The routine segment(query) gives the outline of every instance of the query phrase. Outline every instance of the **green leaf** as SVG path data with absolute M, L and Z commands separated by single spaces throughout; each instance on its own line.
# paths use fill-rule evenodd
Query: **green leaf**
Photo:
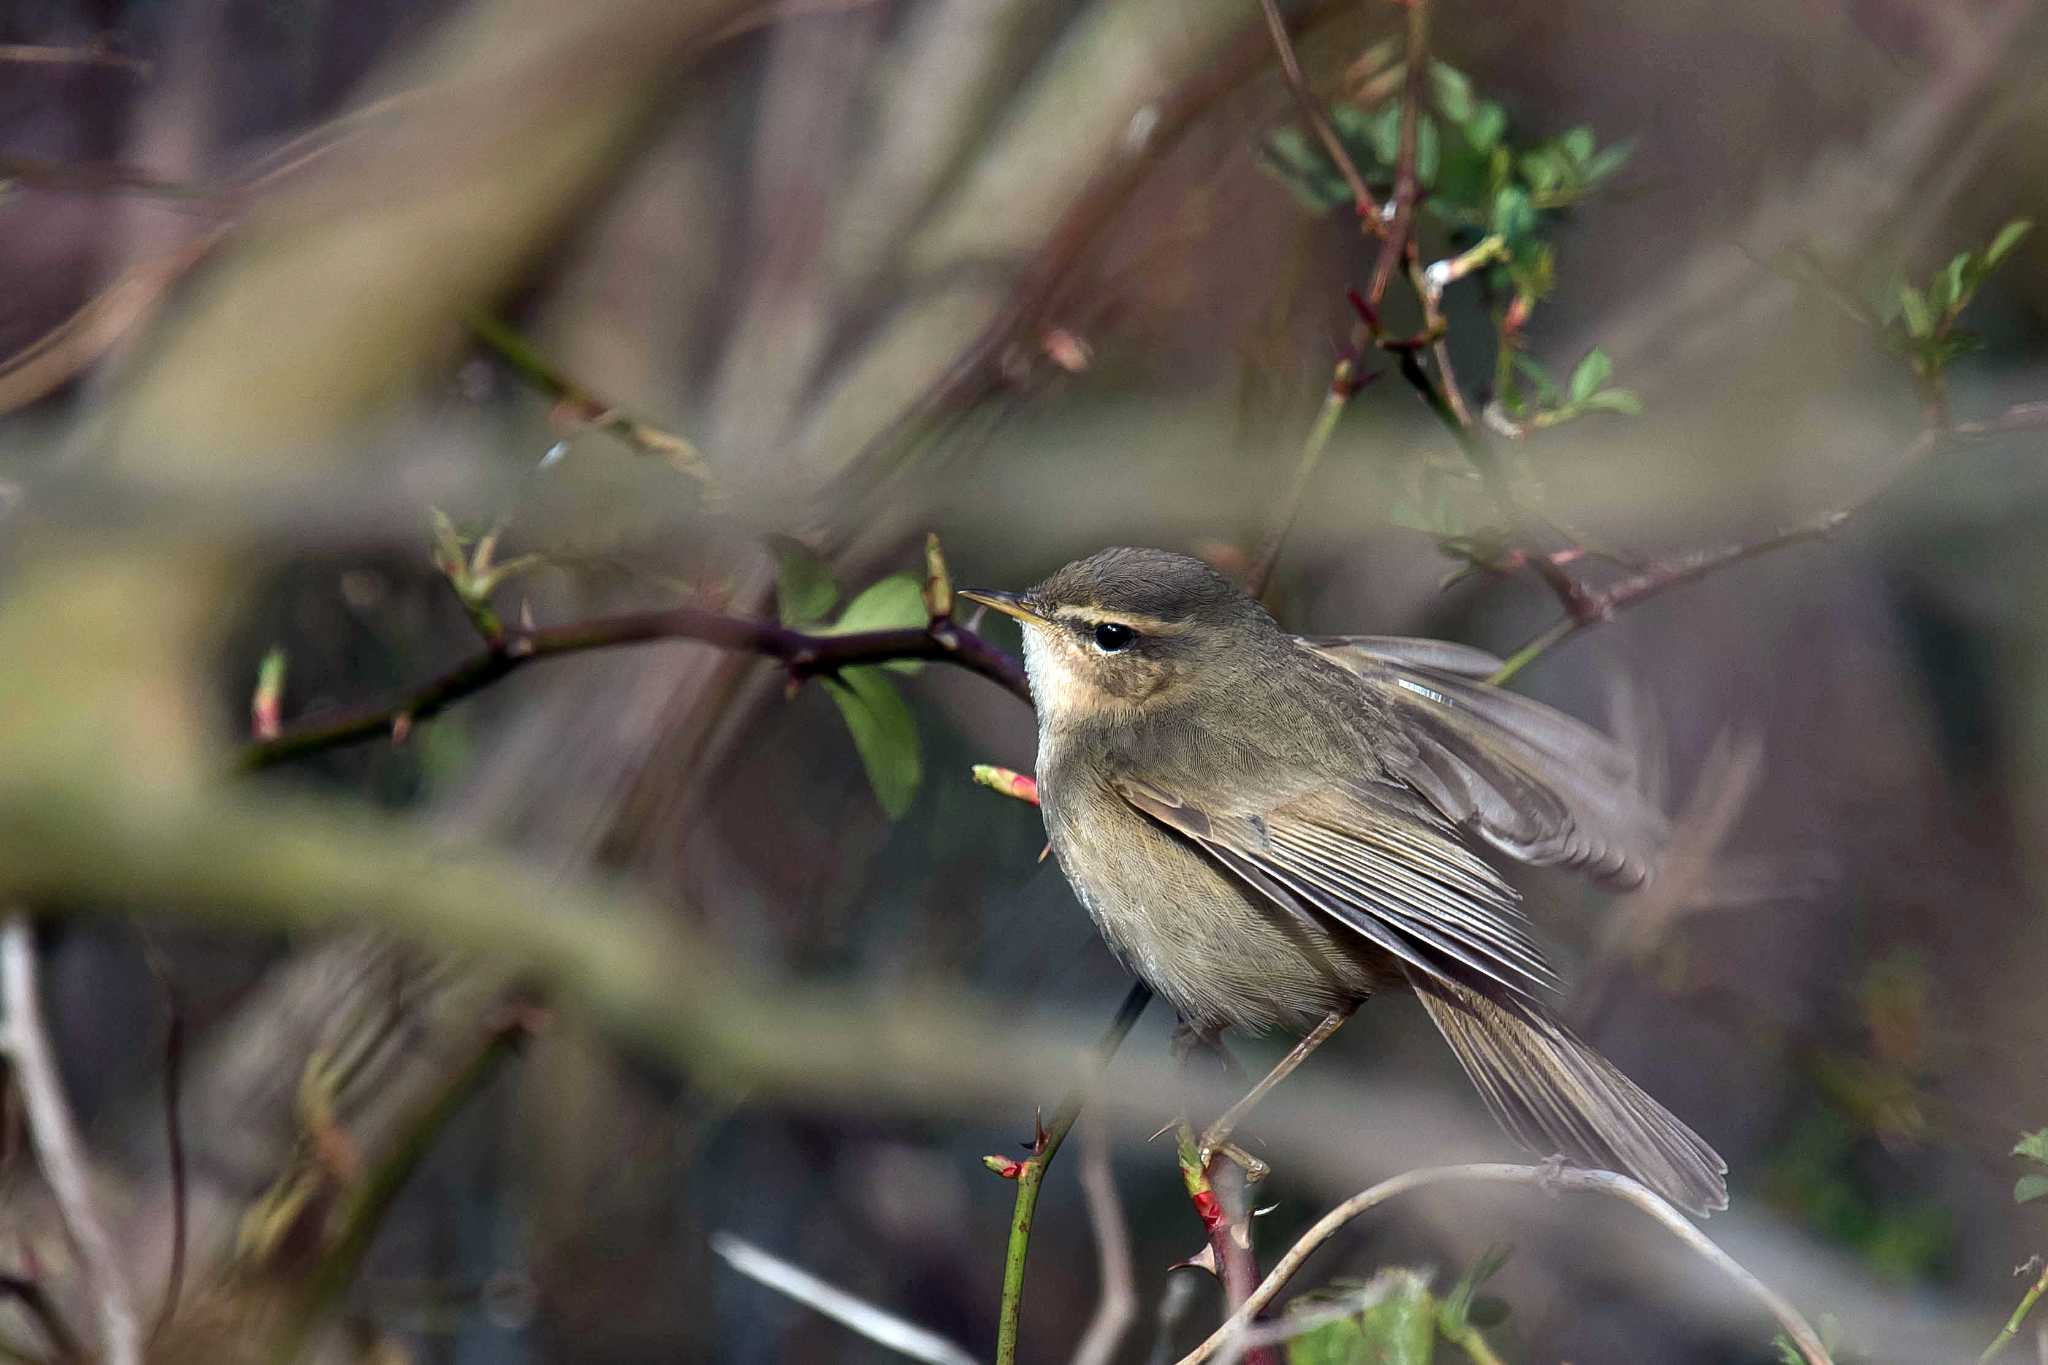
M 2033 1174 L 2022 1177 L 2015 1185 L 2014 1194 L 2015 1203 L 2024 1204 L 2048 1195 L 2048 1175 Z
M 1538 362 L 1524 354 L 1518 353 L 1513 358 L 1514 367 L 1531 381 L 1536 387 L 1538 402 L 1546 406 L 1555 404 L 1561 397 L 1559 390 L 1546 369 Z
M 1367 130 L 1373 154 L 1382 167 L 1391 168 L 1397 164 L 1402 113 L 1399 103 L 1390 102 L 1373 115 Z
M 1523 154 L 1518 163 L 1522 177 L 1528 182 L 1529 189 L 1539 195 L 1547 195 L 1557 190 L 1569 170 L 1559 150 L 1551 144 L 1543 144 Z
M 777 537 L 774 542 L 778 560 L 776 593 L 779 619 L 788 626 L 806 626 L 823 619 L 838 599 L 838 590 L 827 565 L 800 542 L 788 537 Z
M 1965 251 L 1954 256 L 1947 265 L 1931 279 L 1928 291 L 1930 308 L 1938 315 L 1946 314 L 1967 301 L 1970 289 L 1966 282 L 1969 278 L 1973 258 L 1970 252 Z
M 1440 1321 L 1445 1335 L 1457 1340 L 1470 1327 L 1474 1325 L 1475 1296 L 1479 1287 L 1499 1271 L 1510 1256 L 1513 1247 L 1505 1242 L 1491 1245 L 1443 1298 L 1439 1310 Z
M 1984 265 L 1987 270 L 1996 268 L 2030 233 L 2034 223 L 2028 219 L 2016 219 L 2006 224 L 1995 236 L 1983 254 Z
M 1896 291 L 1902 317 L 1909 336 L 1918 339 L 1930 336 L 1933 329 L 1933 320 L 1926 298 L 1919 289 L 1908 283 L 1901 282 Z
M 1441 145 L 1438 122 L 1428 115 L 1420 115 L 1417 130 L 1416 153 L 1416 170 L 1418 182 L 1425 187 L 1434 187 L 1440 164 Z
M 1442 61 L 1433 61 L 1429 67 L 1434 103 L 1444 117 L 1454 124 L 1462 125 L 1472 118 L 1474 111 L 1473 91 L 1469 79 L 1462 73 Z
M 890 820 L 899 819 L 909 810 L 921 781 L 920 741 L 912 713 L 897 687 L 876 667 L 854 667 L 826 679 L 828 689 L 841 712 L 878 802 Z
M 2048 1165 L 2048 1127 L 2022 1136 L 2012 1153 L 2043 1165 Z
M 1380 1271 L 1363 1289 L 1352 1286 L 1339 1296 L 1336 1285 L 1304 1295 L 1291 1305 L 1287 1316 L 1320 1315 L 1349 1301 L 1369 1304 L 1359 1313 L 1327 1321 L 1288 1340 L 1286 1351 L 1287 1365 L 1430 1365 L 1435 1348 L 1436 1306 L 1424 1276 L 1410 1269 L 1392 1268 Z
M 1482 101 L 1477 105 L 1469 119 L 1462 121 L 1462 133 L 1476 151 L 1487 152 L 1498 144 L 1506 129 L 1507 117 L 1503 107 L 1493 101 Z
M 1623 142 L 1606 146 L 1586 162 L 1582 170 L 1582 182 L 1589 186 L 1608 178 L 1626 164 L 1633 152 L 1633 143 Z
M 1631 389 L 1611 388 L 1598 391 L 1581 401 L 1578 405 L 1582 412 L 1601 412 L 1632 416 L 1640 416 L 1643 409 L 1640 399 Z
M 1596 145 L 1593 131 L 1590 127 L 1578 126 L 1567 131 L 1560 139 L 1560 148 L 1574 166 L 1583 166 L 1593 154 Z
M 1572 403 L 1583 403 L 1603 387 L 1612 375 L 1612 361 L 1603 348 L 1595 346 L 1574 368 L 1568 384 L 1568 397 Z
M 1367 1293 L 1383 1288 L 1384 1295 L 1359 1317 L 1361 1332 L 1370 1353 L 1363 1358 L 1375 1365 L 1431 1365 L 1436 1337 L 1436 1307 L 1423 1276 L 1411 1270 L 1393 1269 L 1380 1272 L 1369 1284 Z
M 911 574 L 895 574 L 879 580 L 858 594 L 832 624 L 819 629 L 819 634 L 842 634 L 925 626 L 929 621 L 921 581 Z M 908 674 L 917 672 L 923 665 L 918 660 L 895 660 L 880 666 L 896 672 Z
M 1536 215 L 1528 193 L 1516 186 L 1509 186 L 1500 190 L 1494 197 L 1491 230 L 1511 240 L 1525 236 L 1535 228 Z

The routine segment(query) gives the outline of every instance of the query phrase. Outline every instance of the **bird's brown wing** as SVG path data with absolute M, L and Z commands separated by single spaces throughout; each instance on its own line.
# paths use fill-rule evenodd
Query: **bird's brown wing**
M 1511 888 L 1417 804 L 1361 787 L 1319 788 L 1265 811 L 1208 809 L 1150 783 L 1124 778 L 1118 790 L 1138 811 L 1201 846 L 1257 896 L 1322 928 L 1347 928 L 1392 957 L 1497 1119 L 1513 1138 L 1539 1153 L 1560 1152 L 1590 1167 L 1627 1172 L 1683 1207 L 1701 1214 L 1726 1206 L 1725 1164 L 1710 1146 L 1552 1016 L 1541 996 L 1554 978 L 1525 931 Z
M 1528 934 L 1514 893 L 1491 867 L 1438 826 L 1413 798 L 1389 787 L 1384 797 L 1361 787 L 1325 787 L 1301 794 L 1272 809 L 1229 811 L 1137 779 L 1120 779 L 1117 789 L 1137 810 L 1198 844 L 1234 875 L 1275 906 L 1321 927 L 1343 926 L 1421 973 L 1490 983 L 1506 992 L 1534 996 L 1556 987 L 1554 975 Z
M 1667 821 L 1639 791 L 1634 760 L 1608 737 L 1542 703 L 1479 681 L 1499 665 L 1491 656 L 1470 647 L 1394 637 L 1312 637 L 1299 643 L 1357 677 L 1387 709 L 1396 733 L 1384 756 L 1390 768 L 1449 820 L 1472 831 L 1499 851 L 1526 863 L 1579 868 L 1620 886 L 1635 886 L 1647 880 L 1669 835 Z

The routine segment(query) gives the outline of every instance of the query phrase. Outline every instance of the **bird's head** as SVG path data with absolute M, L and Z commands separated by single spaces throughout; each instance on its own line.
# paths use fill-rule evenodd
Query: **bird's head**
M 1018 619 L 1023 625 L 1025 657 L 1037 706 L 1050 720 L 1071 719 L 1139 709 L 1213 688 L 1232 688 L 1252 675 L 1244 671 L 1280 647 L 1279 628 L 1263 607 L 1209 565 L 1189 556 L 1156 549 L 1112 548 L 1066 565 L 1035 587 L 1019 593 L 964 589 L 960 595 Z

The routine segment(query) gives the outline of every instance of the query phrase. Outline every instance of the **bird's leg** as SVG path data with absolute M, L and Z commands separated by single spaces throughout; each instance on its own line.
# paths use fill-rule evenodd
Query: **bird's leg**
M 1212 1156 L 1220 1152 L 1245 1166 L 1248 1172 L 1264 1173 L 1265 1165 L 1227 1141 L 1235 1129 L 1270 1091 L 1296 1069 L 1352 1015 L 1357 1005 L 1353 1003 L 1334 1008 L 1306 1035 L 1241 1099 L 1209 1125 L 1200 1137 L 1199 1154 L 1205 1166 Z

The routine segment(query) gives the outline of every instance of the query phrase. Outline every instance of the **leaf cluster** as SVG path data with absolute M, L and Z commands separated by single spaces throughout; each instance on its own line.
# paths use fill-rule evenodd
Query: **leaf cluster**
M 907 814 L 922 781 L 921 745 L 915 718 L 901 691 L 888 674 L 915 674 L 923 665 L 916 660 L 893 660 L 887 663 L 843 668 L 824 681 L 845 722 L 875 796 L 890 820 Z M 929 617 L 924 580 L 907 572 L 886 576 L 857 593 L 834 618 L 830 616 L 842 593 L 828 566 L 799 542 L 784 539 L 778 546 L 777 605 L 782 624 L 820 634 L 848 634 L 927 625 Z

